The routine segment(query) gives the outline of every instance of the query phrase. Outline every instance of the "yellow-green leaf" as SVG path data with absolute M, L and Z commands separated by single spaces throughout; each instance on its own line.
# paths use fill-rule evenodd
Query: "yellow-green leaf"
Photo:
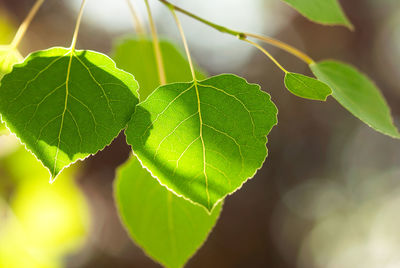
M 267 93 L 261 91 L 259 85 L 247 83 L 244 79 L 234 75 L 227 74 L 217 76 L 201 81 L 169 84 L 158 88 L 143 102 L 139 105 L 126 130 L 127 140 L 134 152 L 143 163 L 161 183 L 178 194 L 210 210 L 227 195 L 236 191 L 249 178 L 253 177 L 256 172 L 262 165 L 267 155 L 266 143 L 268 134 L 277 121 L 277 110 Z
M 165 266 L 171 268 L 177 268 L 182 267 L 204 242 L 219 216 L 221 210 L 222 204 L 218 205 L 211 214 L 207 213 L 203 208 L 175 195 L 162 186 L 153 178 L 147 170 L 143 168 L 134 156 L 129 161 L 119 168 L 114 188 L 117 206 L 123 222 L 134 241 L 151 257 Z

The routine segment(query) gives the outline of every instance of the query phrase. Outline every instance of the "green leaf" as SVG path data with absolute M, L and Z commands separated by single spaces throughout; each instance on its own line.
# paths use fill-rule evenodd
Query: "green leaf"
M 382 133 L 395 138 L 400 138 L 400 134 L 394 124 L 390 113 L 390 109 L 380 91 L 370 79 L 365 75 L 361 73 L 353 67 L 347 64 L 336 61 L 324 61 L 311 64 L 310 67 L 317 78 L 330 86 L 333 91 L 332 95 L 337 101 L 355 116 L 374 129 Z
M 182 267 L 204 242 L 219 216 L 221 209 L 221 204 L 216 207 L 210 215 L 201 207 L 193 204 L 175 195 L 162 186 L 153 178 L 147 170 L 143 168 L 134 156 L 129 161 L 119 168 L 115 185 L 115 195 L 119 212 L 125 225 L 134 241 L 150 256 L 167 267 L 174 268 Z
M 116 197 L 120 215 L 132 238 L 144 249 L 147 254 L 167 267 L 182 267 L 187 260 L 192 256 L 205 240 L 210 230 L 215 223 L 221 210 L 221 205 L 210 215 L 202 208 L 176 196 L 158 183 L 140 164 L 136 158 L 132 158 L 118 172 L 118 177 L 115 184 Z M 158 72 L 153 47 L 152 40 L 142 38 L 140 39 L 127 39 L 119 43 L 114 50 L 114 58 L 118 66 L 134 74 L 140 85 L 140 98 L 144 99 L 159 86 Z M 160 43 L 168 82 L 191 81 L 192 77 L 188 63 L 185 58 L 174 45 L 166 41 L 161 41 Z M 204 77 L 203 73 L 197 72 L 196 77 Z M 145 210 L 142 205 L 146 204 Z
M 127 124 L 138 102 L 136 90 L 138 86 L 132 75 L 116 68 L 114 62 L 105 55 L 91 51 L 72 51 L 66 48 L 52 48 L 47 50 L 36 52 L 27 57 L 23 63 L 15 65 L 12 72 L 4 76 L 0 85 L 0 112 L 9 129 L 19 137 L 29 150 L 33 152 L 36 156 L 50 172 L 52 182 L 63 168 L 78 160 L 83 159 L 103 148 L 111 142 Z
M 128 142 L 144 166 L 148 168 L 159 181 L 177 194 L 182 195 L 193 202 L 202 205 L 210 211 L 221 200 L 228 194 L 233 193 L 249 178 L 253 177 L 256 172 L 262 165 L 267 155 L 266 144 L 267 140 L 266 136 L 277 122 L 277 111 L 268 94 L 261 91 L 259 86 L 255 84 L 249 84 L 242 78 L 228 74 L 213 77 L 206 80 L 187 83 L 175 83 L 159 87 L 145 101 L 140 104 L 128 125 L 126 132 Z
M 113 57 L 118 67 L 131 73 L 135 74 L 135 78 L 140 85 L 140 99 L 145 100 L 150 93 L 159 86 L 159 80 L 156 59 L 154 55 L 153 43 L 151 39 L 143 38 L 131 39 L 133 38 L 119 41 L 113 50 Z M 192 77 L 189 65 L 186 59 L 177 47 L 173 44 L 165 40 L 161 40 L 160 43 L 167 83 L 191 81 Z M 195 76 L 199 79 L 203 79 L 206 77 L 201 71 L 197 71 Z
M 0 46 L 0 79 L 5 75 L 3 74 L 9 73 L 12 69 L 13 65 L 22 61 L 24 59 L 23 58 L 17 49 L 8 47 L 10 46 Z
M 318 23 L 328 25 L 343 25 L 353 30 L 353 26 L 344 13 L 338 1 L 336 0 L 281 0 L 287 3 L 294 8 L 300 13 L 312 21 Z
M 326 101 L 327 97 L 333 93 L 329 86 L 322 82 L 313 78 L 305 76 L 301 74 L 287 72 L 289 73 L 286 73 L 284 82 L 287 89 L 296 96 L 308 99 L 315 100 Z

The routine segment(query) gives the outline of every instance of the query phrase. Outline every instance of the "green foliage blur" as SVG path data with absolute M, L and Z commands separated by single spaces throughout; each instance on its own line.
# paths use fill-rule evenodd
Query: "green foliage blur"
M 4 125 L 0 123 L 0 268 L 59 268 L 64 267 L 64 258 L 80 249 L 84 243 L 87 235 L 90 219 L 88 205 L 82 192 L 75 183 L 76 167 L 68 168 L 53 185 L 46 179 L 50 176 L 37 159 L 22 146 L 15 136 L 9 134 Z M 0 9 L 0 44 L 5 44 L 10 41 L 15 30 L 12 24 Z

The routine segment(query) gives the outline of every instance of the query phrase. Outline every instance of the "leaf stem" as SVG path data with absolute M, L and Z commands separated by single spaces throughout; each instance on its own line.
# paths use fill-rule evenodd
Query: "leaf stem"
M 273 56 L 266 50 L 263 47 L 256 43 L 247 39 L 248 38 L 244 38 L 240 40 L 242 40 L 249 43 L 258 49 L 262 52 L 267 56 L 269 57 L 271 61 L 281 69 L 284 73 L 288 73 L 288 72 Z
M 29 12 L 27 16 L 18 29 L 16 34 L 10 45 L 11 48 L 14 49 L 19 45 L 29 26 L 32 20 L 41 6 L 45 0 L 37 0 Z
M 200 17 L 196 15 L 173 4 L 166 0 L 158 0 L 167 6 L 186 15 L 207 25 L 223 33 L 226 33 L 237 37 L 243 40 L 247 38 L 245 37 L 250 37 L 258 39 L 266 43 L 279 48 L 297 57 L 309 65 L 314 62 L 309 56 L 292 46 L 283 42 L 270 37 L 249 33 L 242 32 L 233 30 L 220 25 L 214 23 Z
M 82 1 L 78 16 L 75 28 L 72 41 L 71 46 L 70 48 L 73 53 L 75 50 L 77 38 L 80 26 L 83 13 L 84 8 L 86 1 L 87 0 L 82 0 Z
M 126 2 L 130 11 L 136 31 L 138 35 L 143 36 L 147 33 L 146 32 L 145 28 L 144 28 L 140 18 L 139 17 L 138 13 L 132 3 L 131 0 L 126 0 Z
M 192 76 L 194 81 L 197 81 L 195 74 L 194 68 L 191 56 L 187 42 L 182 26 L 182 25 L 175 11 L 174 7 L 171 7 L 170 5 L 170 10 L 173 16 L 179 30 L 182 40 L 185 50 L 188 60 Z
M 160 82 L 160 86 L 166 84 L 166 78 L 161 50 L 159 41 L 154 21 L 151 12 L 150 6 L 148 2 L 148 0 L 145 0 L 145 2 L 149 19 L 150 26 L 153 40 L 153 46 L 157 64 L 159 77 Z
M 170 8 L 180 12 L 188 16 L 205 24 L 221 32 L 225 33 L 239 37 L 244 35 L 244 33 L 243 33 L 229 29 L 225 27 L 214 23 L 204 19 L 194 14 L 175 5 L 166 0 L 158 0 Z
M 310 64 L 314 62 L 314 60 L 309 56 L 303 52 L 294 47 L 283 42 L 279 40 L 266 36 L 256 34 L 248 33 L 246 31 L 245 35 L 249 37 L 252 37 L 269 44 L 279 48 L 297 57 L 309 65 Z

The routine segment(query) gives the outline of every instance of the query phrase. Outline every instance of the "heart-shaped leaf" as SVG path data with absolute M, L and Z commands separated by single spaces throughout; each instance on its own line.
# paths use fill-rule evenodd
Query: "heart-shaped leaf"
M 169 84 L 158 88 L 143 102 L 139 105 L 126 130 L 127 140 L 143 165 L 148 168 L 159 181 L 177 194 L 182 195 L 191 201 L 202 205 L 210 211 L 221 200 L 228 194 L 233 193 L 249 178 L 253 177 L 256 172 L 262 165 L 267 155 L 266 144 L 267 140 L 266 136 L 277 122 L 277 109 L 270 99 L 269 95 L 261 91 L 259 85 L 249 84 L 243 79 L 234 75 L 224 74 L 201 81 Z
M 114 62 L 105 55 L 91 51 L 72 51 L 66 48 L 53 48 L 33 53 L 22 63 L 14 66 L 12 72 L 4 76 L 0 84 L 0 114 L 10 130 L 30 149 L 49 171 L 53 181 L 63 168 L 100 150 L 110 143 L 127 124 L 138 102 L 137 91 L 138 86 L 132 75 L 116 68 Z

